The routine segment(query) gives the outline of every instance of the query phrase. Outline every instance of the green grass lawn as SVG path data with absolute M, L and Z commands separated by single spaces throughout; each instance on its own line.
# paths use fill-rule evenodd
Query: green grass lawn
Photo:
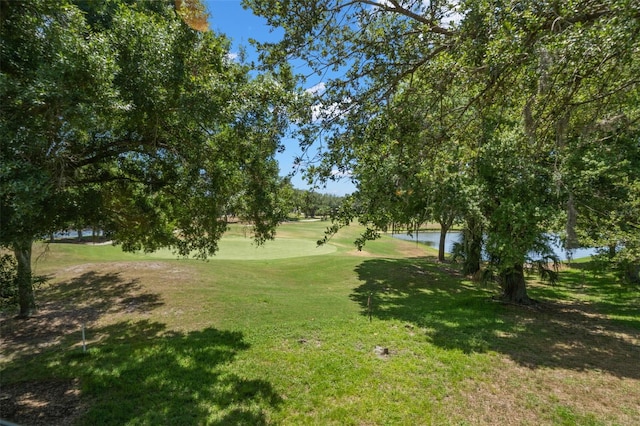
M 37 273 L 51 276 L 50 283 L 37 292 L 41 313 L 27 321 L 14 320 L 7 312 L 2 315 L 1 417 L 26 424 L 25 419 L 47 418 L 52 425 L 66 421 L 82 424 L 142 425 L 153 424 L 324 424 L 347 425 L 488 424 L 640 424 L 640 294 L 604 276 L 595 276 L 584 268 L 563 270 L 560 284 L 548 287 L 531 279 L 530 294 L 544 303 L 535 310 L 500 304 L 490 300 L 496 289 L 472 283 L 458 274 L 456 265 L 435 263 L 433 250 L 387 237 L 367 244 L 364 252 L 355 252 L 352 243 L 360 228 L 347 227 L 322 247 L 315 247 L 327 222 L 283 223 L 274 242 L 256 248 L 244 237 L 245 229 L 238 226 L 222 241 L 219 255 L 207 262 L 173 258 L 172 253 L 125 254 L 118 247 L 65 244 L 38 246 Z M 86 326 L 87 352 L 82 351 L 82 324 Z

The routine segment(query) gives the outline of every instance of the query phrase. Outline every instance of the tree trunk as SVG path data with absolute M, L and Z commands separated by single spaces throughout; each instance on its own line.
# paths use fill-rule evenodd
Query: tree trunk
M 523 266 L 522 264 L 515 264 L 512 269 L 501 274 L 501 282 L 503 291 L 502 298 L 505 301 L 518 304 L 529 305 L 533 304 L 533 300 L 528 297 Z
M 439 243 L 438 256 L 438 261 L 440 262 L 444 262 L 445 260 L 445 246 L 446 236 L 448 231 L 451 225 L 440 223 L 441 226 Z
M 31 240 L 16 242 L 13 247 L 15 256 L 17 260 L 17 274 L 16 278 L 18 287 L 19 317 L 26 318 L 30 316 L 34 313 L 36 308 L 33 290 L 33 283 L 31 265 L 32 244 Z
M 438 255 L 438 261 L 440 262 L 444 262 L 445 260 L 445 241 L 448 229 L 444 228 L 446 227 L 441 227 L 440 234 L 439 244 Z

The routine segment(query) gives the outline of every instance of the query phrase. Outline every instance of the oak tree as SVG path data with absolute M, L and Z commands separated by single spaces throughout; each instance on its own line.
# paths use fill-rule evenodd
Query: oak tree
M 1 0 L 0 5 L 0 72 L 1 109 L 0 120 L 0 245 L 11 249 L 17 258 L 20 316 L 28 316 L 35 308 L 31 277 L 31 254 L 33 241 L 82 221 L 99 219 L 104 231 L 126 250 L 154 250 L 160 247 L 171 247 L 180 255 L 208 256 L 215 253 L 219 239 L 227 227 L 224 215 L 229 210 L 252 222 L 255 238 L 260 241 L 273 237 L 275 226 L 286 215 L 279 205 L 278 190 L 280 183 L 275 155 L 288 124 L 289 105 L 296 100 L 286 67 L 256 75 L 229 56 L 229 43 L 224 36 L 191 28 L 183 20 L 173 1 L 132 2 L 121 0 L 98 2 L 62 0 Z
M 461 1 L 357 0 L 346 2 L 332 0 L 306 1 L 244 0 L 248 6 L 286 33 L 282 42 L 263 44 L 265 64 L 277 65 L 293 58 L 304 61 L 316 74 L 326 76 L 325 91 L 318 93 L 314 113 L 301 134 L 302 146 L 313 147 L 320 135 L 326 147 L 320 165 L 310 170 L 321 178 L 331 178 L 333 170 L 354 170 L 353 178 L 368 200 L 385 199 L 395 179 L 388 166 L 375 183 L 376 157 L 360 155 L 376 137 L 359 137 L 380 127 L 380 119 L 398 103 L 407 86 L 418 80 L 427 100 L 438 101 L 432 94 L 438 87 L 458 96 L 444 107 L 448 125 L 442 151 L 463 157 L 470 189 L 469 214 L 476 236 L 486 234 L 485 246 L 507 302 L 530 303 L 522 267 L 532 250 L 546 255 L 545 238 L 564 209 L 574 208 L 581 192 L 567 184 L 578 170 L 562 166 L 572 148 L 572 135 L 584 133 L 585 123 L 612 118 L 639 93 L 638 60 L 640 49 L 640 5 L 634 1 L 580 0 L 565 2 L 465 0 Z M 395 167 L 415 176 L 418 169 L 434 163 L 414 154 Z M 394 215 L 387 204 L 370 203 L 364 214 L 369 222 Z M 406 190 L 406 205 L 425 205 L 432 192 Z M 426 140 L 422 137 L 411 138 L 404 132 L 401 150 L 418 153 Z M 414 123 L 425 123 L 434 108 L 419 110 Z M 637 121 L 637 113 L 626 107 L 627 124 Z M 409 99 L 406 108 L 420 108 L 428 103 Z M 631 93 L 626 102 L 611 102 L 623 93 Z

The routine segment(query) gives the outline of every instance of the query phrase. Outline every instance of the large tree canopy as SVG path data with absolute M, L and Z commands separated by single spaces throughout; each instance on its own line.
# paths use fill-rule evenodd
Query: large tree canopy
M 2 0 L 0 4 L 1 21 L 0 80 L 1 99 L 0 244 L 13 250 L 17 257 L 21 315 L 28 315 L 35 305 L 31 285 L 30 255 L 33 240 L 76 224 L 98 225 L 126 250 L 153 250 L 162 246 L 173 247 L 181 256 L 196 253 L 202 257 L 213 254 L 227 225 L 223 218 L 229 212 L 252 221 L 258 242 L 272 237 L 276 225 L 284 214 L 278 199 L 279 177 L 274 155 L 288 126 L 288 114 L 295 99 L 286 67 L 251 77 L 248 68 L 229 59 L 229 43 L 223 36 L 190 28 L 176 11 L 174 1 L 131 2 L 123 0 L 99 2 L 47 0 L 16 1 Z
M 589 166 L 575 156 L 579 151 L 594 157 L 610 149 L 625 157 L 625 166 L 617 165 L 618 160 L 602 159 L 599 172 L 616 171 L 618 197 L 601 198 L 600 219 L 590 224 L 609 224 L 614 241 L 628 253 L 637 246 L 630 237 L 637 229 L 637 197 L 633 191 L 640 179 L 640 172 L 629 165 L 637 163 L 640 112 L 637 101 L 640 90 L 640 3 L 628 0 L 524 1 L 498 0 L 426 1 L 408 0 L 302 1 L 244 0 L 249 7 L 286 31 L 282 43 L 263 44 L 265 64 L 277 65 L 293 57 L 304 61 L 319 75 L 332 76 L 325 83 L 326 90 L 318 93 L 313 115 L 301 133 L 302 145 L 313 148 L 321 135 L 324 144 L 321 163 L 310 170 L 322 179 L 333 177 L 332 169 L 350 171 L 359 189 L 350 205 L 366 207 L 359 217 L 372 226 L 365 238 L 392 222 L 419 218 L 427 209 L 435 219 L 439 210 L 464 212 L 471 235 L 485 239 L 485 249 L 503 287 L 503 297 L 512 302 L 529 303 L 522 266 L 533 251 L 545 256 L 545 233 L 556 229 L 562 215 L 567 216 L 567 246 L 579 245 L 575 214 L 583 212 L 592 199 L 585 187 Z M 433 180 L 439 181 L 460 195 L 455 203 L 443 204 L 441 189 Z M 615 224 L 605 220 L 607 208 L 614 210 Z M 628 137 L 626 148 L 613 142 Z

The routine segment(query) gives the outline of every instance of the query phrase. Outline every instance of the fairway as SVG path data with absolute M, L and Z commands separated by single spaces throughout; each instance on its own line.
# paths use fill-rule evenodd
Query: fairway
M 237 226 L 221 241 L 219 254 L 209 262 L 176 258 L 169 250 L 149 254 L 125 253 L 110 245 L 52 244 L 37 247 L 37 273 L 49 276 L 50 282 L 37 290 L 40 312 L 28 321 L 15 320 L 9 310 L 0 315 L 2 346 L 0 357 L 0 416 L 20 424 L 139 425 L 157 424 L 400 425 L 458 424 L 639 425 L 640 375 L 637 365 L 640 338 L 639 291 L 622 286 L 609 276 L 592 274 L 584 262 L 576 269 L 563 269 L 560 283 L 552 287 L 529 277 L 531 294 L 544 304 L 535 310 L 494 303 L 495 288 L 474 283 L 459 274 L 457 264 L 435 262 L 433 249 L 385 236 L 367 244 L 362 252 L 354 251 L 353 241 L 364 229 L 356 225 L 343 229 L 324 246 L 315 247 L 328 223 L 283 224 L 276 239 L 256 248 Z M 88 351 L 82 352 L 82 327 Z

